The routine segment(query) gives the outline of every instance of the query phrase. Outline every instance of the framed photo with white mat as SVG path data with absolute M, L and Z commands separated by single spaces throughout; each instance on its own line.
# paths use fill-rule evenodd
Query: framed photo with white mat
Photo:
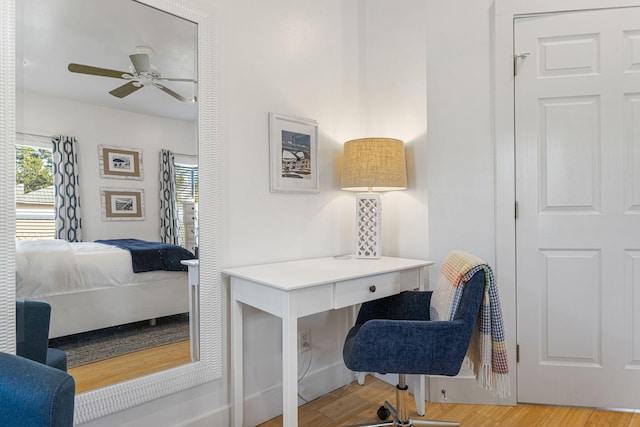
M 130 189 L 108 188 L 101 188 L 101 189 L 102 221 L 109 221 L 145 220 L 144 209 L 144 189 Z
M 318 193 L 319 189 L 317 148 L 318 140 L 318 125 L 315 120 L 270 113 L 269 117 L 270 129 L 270 192 L 297 193 Z

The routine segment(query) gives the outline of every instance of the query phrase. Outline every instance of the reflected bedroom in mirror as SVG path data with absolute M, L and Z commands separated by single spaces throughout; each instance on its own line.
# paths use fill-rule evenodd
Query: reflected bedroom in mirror
M 132 0 L 91 1 L 83 0 L 25 0 L 18 3 L 16 81 L 16 284 L 18 353 L 29 354 L 36 346 L 49 356 L 42 361 L 68 370 L 75 378 L 77 394 L 193 362 L 199 359 L 198 280 L 189 281 L 189 268 L 198 273 L 198 183 L 197 24 Z

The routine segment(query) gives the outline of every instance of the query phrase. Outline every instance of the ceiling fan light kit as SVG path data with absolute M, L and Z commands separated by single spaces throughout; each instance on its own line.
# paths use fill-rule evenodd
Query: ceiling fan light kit
M 182 102 L 197 102 L 197 97 L 188 98 L 181 95 L 167 87 L 157 82 L 160 81 L 172 81 L 197 83 L 195 79 L 179 78 L 170 78 L 162 77 L 159 69 L 151 63 L 151 58 L 155 52 L 150 46 L 136 46 L 136 53 L 128 56 L 132 64 L 130 72 L 121 71 L 86 65 L 71 63 L 68 66 L 68 71 L 75 73 L 122 79 L 130 81 L 108 92 L 112 95 L 119 98 L 123 98 L 146 86 L 153 86 Z

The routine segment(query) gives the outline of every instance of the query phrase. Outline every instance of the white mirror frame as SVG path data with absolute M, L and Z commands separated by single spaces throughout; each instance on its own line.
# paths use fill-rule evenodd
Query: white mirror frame
M 221 163 L 217 104 L 216 25 L 213 11 L 194 6 L 190 0 L 135 0 L 141 3 L 194 22 L 198 25 L 198 125 L 200 172 L 200 186 L 199 211 L 207 213 L 199 219 L 199 229 L 204 237 L 199 245 L 200 269 L 200 361 L 81 394 L 76 397 L 75 424 L 82 423 L 150 401 L 222 377 L 222 302 L 220 262 L 220 236 L 219 221 L 221 217 Z M 0 0 L 0 200 L 15 200 L 15 157 L 16 77 L 15 73 L 16 13 L 16 0 Z M 0 211 L 0 351 L 15 354 L 15 203 L 1 203 Z

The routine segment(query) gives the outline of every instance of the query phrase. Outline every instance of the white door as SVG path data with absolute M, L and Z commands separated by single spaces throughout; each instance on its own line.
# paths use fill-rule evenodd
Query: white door
M 604 407 L 640 408 L 640 7 L 554 14 L 517 19 L 515 26 L 515 54 L 530 54 L 519 61 L 515 78 L 516 138 L 516 196 L 519 214 L 516 224 L 517 246 L 517 331 L 520 359 L 518 366 L 518 401 L 525 402 Z

